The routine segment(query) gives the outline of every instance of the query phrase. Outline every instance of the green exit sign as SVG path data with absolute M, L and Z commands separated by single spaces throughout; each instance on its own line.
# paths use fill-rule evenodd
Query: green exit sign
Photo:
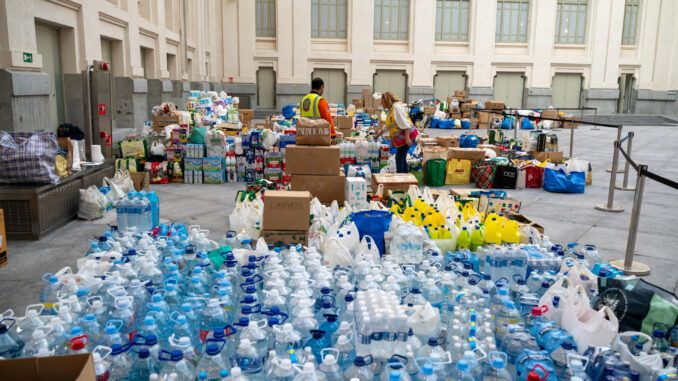
M 24 52 L 23 55 L 23 61 L 26 63 L 32 63 L 33 61 L 33 54 L 31 53 Z

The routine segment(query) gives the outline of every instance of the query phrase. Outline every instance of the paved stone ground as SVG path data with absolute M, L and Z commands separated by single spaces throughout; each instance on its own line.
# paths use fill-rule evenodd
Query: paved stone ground
M 595 205 L 606 201 L 610 176 L 605 169 L 610 167 L 616 130 L 607 128 L 593 129 L 584 125 L 575 131 L 574 156 L 591 161 L 594 170 L 593 183 L 583 195 L 553 194 L 540 189 L 526 189 L 509 193 L 523 202 L 521 213 L 540 223 L 552 241 L 562 243 L 575 242 L 596 244 L 605 260 L 624 258 L 631 212 L 633 192 L 615 192 L 615 203 L 625 207 L 625 212 L 616 214 L 594 210 Z M 102 232 L 108 223 L 114 223 L 116 213 L 110 212 L 102 219 L 94 222 L 72 221 L 40 241 L 13 241 L 8 244 L 9 262 L 0 272 L 0 312 L 12 307 L 22 316 L 25 306 L 38 301 L 38 294 L 44 283 L 39 279 L 43 273 L 56 271 L 67 265 L 76 269 L 76 260 L 84 255 L 88 248 L 87 239 Z M 678 280 L 676 263 L 678 242 L 678 191 L 648 179 L 646 183 L 636 247 L 636 258 L 652 267 L 648 280 L 672 291 Z M 228 228 L 228 216 L 234 205 L 234 194 L 243 184 L 205 185 L 168 184 L 150 186 L 159 194 L 162 218 L 198 225 L 209 230 L 211 239 L 218 239 Z M 670 179 L 678 180 L 678 128 L 670 126 L 632 126 L 623 131 L 634 131 L 633 158 L 639 163 L 649 165 L 650 170 Z M 558 131 L 561 148 L 567 155 L 569 144 L 569 130 Z M 461 134 L 459 130 L 429 130 L 430 135 Z M 629 184 L 636 184 L 634 175 Z

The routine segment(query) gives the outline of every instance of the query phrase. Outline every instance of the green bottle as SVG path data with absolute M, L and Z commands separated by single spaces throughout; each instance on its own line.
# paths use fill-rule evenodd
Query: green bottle
M 462 230 L 457 238 L 457 250 L 464 248 L 468 249 L 471 243 L 471 237 L 467 229 L 467 227 L 463 227 Z
M 478 247 L 480 247 L 484 244 L 483 235 L 483 234 L 479 226 L 476 226 L 472 234 L 471 233 L 470 244 L 470 249 L 473 253 L 476 251 Z

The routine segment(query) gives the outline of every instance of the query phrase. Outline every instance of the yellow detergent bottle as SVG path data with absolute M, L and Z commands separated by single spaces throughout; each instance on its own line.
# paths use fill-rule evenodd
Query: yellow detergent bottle
M 464 248 L 469 248 L 470 246 L 470 235 L 466 227 L 463 227 L 457 239 L 457 250 Z
M 492 218 L 485 226 L 484 241 L 489 244 L 501 244 L 501 227 L 498 222 L 496 218 Z
M 452 235 L 450 231 L 446 228 L 442 228 L 440 232 L 440 239 L 452 239 Z
M 503 242 L 508 243 L 516 243 L 516 244 L 520 242 L 520 235 L 518 222 L 514 220 L 507 220 L 504 225 L 502 229 L 501 236 Z
M 487 215 L 484 220 L 483 223 L 486 224 L 494 218 L 498 218 L 499 217 L 496 213 L 492 212 Z
M 435 240 L 440 239 L 440 235 L 439 228 L 437 227 L 433 228 L 429 227 L 429 234 L 430 238 Z
M 477 248 L 482 246 L 484 242 L 482 232 L 479 226 L 476 226 L 471 235 L 470 251 L 474 252 L 478 249 Z

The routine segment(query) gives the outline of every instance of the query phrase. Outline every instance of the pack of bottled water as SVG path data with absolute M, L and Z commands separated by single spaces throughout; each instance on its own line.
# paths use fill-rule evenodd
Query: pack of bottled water
M 240 239 L 235 232 L 229 232 L 217 243 L 208 239 L 208 232 L 197 226 L 160 224 L 151 232 L 152 223 L 127 215 L 124 226 L 136 229 L 111 228 L 100 235 L 77 265 L 77 271 L 67 268 L 42 276 L 45 283 L 37 304 L 29 305 L 21 318 L 8 309 L 0 317 L 0 356 L 7 358 L 92 353 L 97 380 L 417 380 L 516 381 L 520 380 L 631 381 L 675 380 L 676 351 L 669 339 L 678 329 L 655 324 L 652 335 L 622 335 L 603 346 L 581 347 L 581 332 L 567 331 L 562 316 L 567 294 L 555 292 L 577 282 L 590 302 L 594 302 L 597 290 L 580 275 L 614 277 L 610 269 L 596 264 L 602 262 L 595 246 L 570 244 L 564 247 L 542 239 L 541 244 L 484 245 L 444 252 L 420 236 L 421 229 L 403 223 L 405 235 L 393 237 L 392 254 L 380 257 L 358 256 L 351 267 L 329 267 L 320 251 L 298 245 L 275 247 Z M 135 204 L 148 205 L 134 194 L 128 199 Z

